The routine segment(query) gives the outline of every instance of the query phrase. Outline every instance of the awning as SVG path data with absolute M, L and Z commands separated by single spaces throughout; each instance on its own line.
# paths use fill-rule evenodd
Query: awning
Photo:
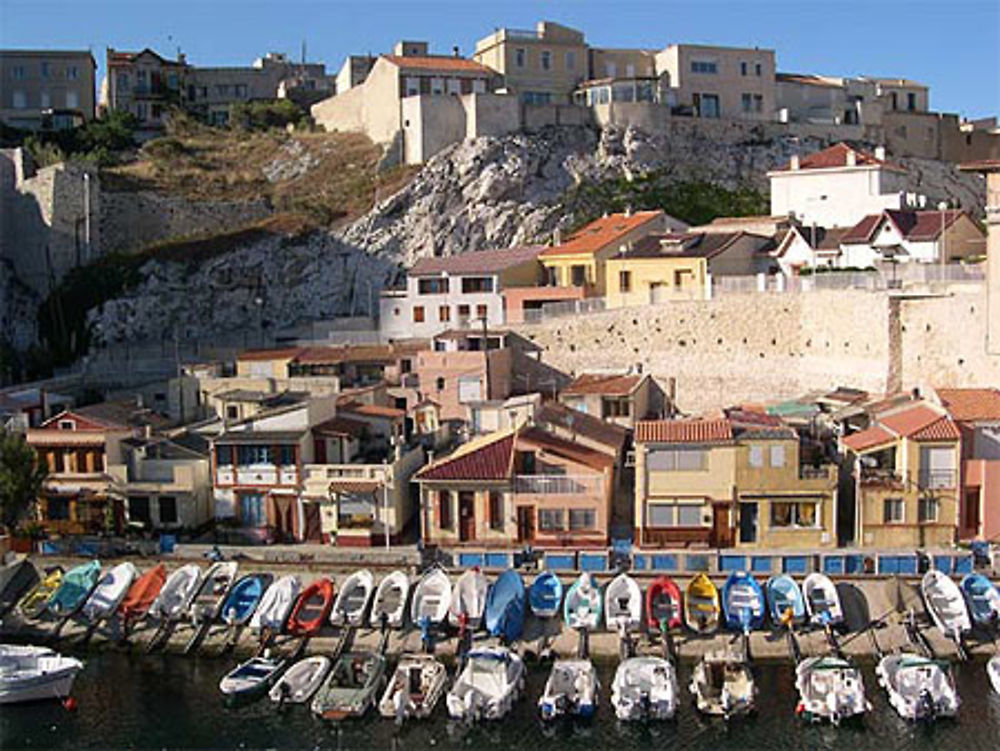
M 377 480 L 370 480 L 345 478 L 331 481 L 328 487 L 329 491 L 333 493 L 373 493 L 382 487 L 382 482 Z

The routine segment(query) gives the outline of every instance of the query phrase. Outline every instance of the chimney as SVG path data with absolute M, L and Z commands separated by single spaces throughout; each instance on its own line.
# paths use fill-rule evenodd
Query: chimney
M 631 217 L 633 213 L 633 210 L 631 205 L 630 204 L 626 206 L 624 214 L 627 217 Z
M 453 57 L 455 58 L 459 58 L 460 56 L 459 50 L 459 46 L 455 45 L 452 50 L 453 52 Z
M 562 244 L 562 231 L 561 227 L 557 226 L 553 233 L 553 245 L 557 246 Z
M 851 167 L 856 166 L 856 153 L 852 149 L 848 149 L 846 156 L 846 166 Z
M 876 147 L 874 154 L 876 159 L 880 161 L 885 161 L 886 155 L 885 147 L 880 145 Z
M 182 65 L 186 65 L 186 57 L 185 53 L 181 52 L 178 52 L 177 56 L 177 60 L 178 64 Z
M 800 169 L 800 158 L 798 154 L 792 154 L 790 164 L 790 169 L 794 171 Z

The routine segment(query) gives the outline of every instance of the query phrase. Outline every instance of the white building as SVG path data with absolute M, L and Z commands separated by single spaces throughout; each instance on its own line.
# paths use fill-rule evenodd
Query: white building
M 927 211 L 887 211 L 865 217 L 840 238 L 841 252 L 838 265 L 842 267 L 865 268 L 887 261 L 894 263 L 934 263 L 942 260 L 951 261 L 985 253 L 985 235 L 976 222 L 963 210 Z

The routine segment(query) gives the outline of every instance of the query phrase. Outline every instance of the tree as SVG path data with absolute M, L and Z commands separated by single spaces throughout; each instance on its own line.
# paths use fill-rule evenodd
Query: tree
M 18 434 L 8 433 L 0 437 L 0 521 L 11 532 L 24 518 L 41 493 L 47 474 L 47 468 L 38 462 L 35 450 Z

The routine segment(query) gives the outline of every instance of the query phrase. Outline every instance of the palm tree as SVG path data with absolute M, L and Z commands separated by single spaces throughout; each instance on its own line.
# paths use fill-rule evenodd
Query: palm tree
M 0 436 L 0 523 L 11 532 L 26 517 L 41 493 L 48 474 L 46 466 L 38 461 L 37 452 L 18 434 L 8 433 Z

